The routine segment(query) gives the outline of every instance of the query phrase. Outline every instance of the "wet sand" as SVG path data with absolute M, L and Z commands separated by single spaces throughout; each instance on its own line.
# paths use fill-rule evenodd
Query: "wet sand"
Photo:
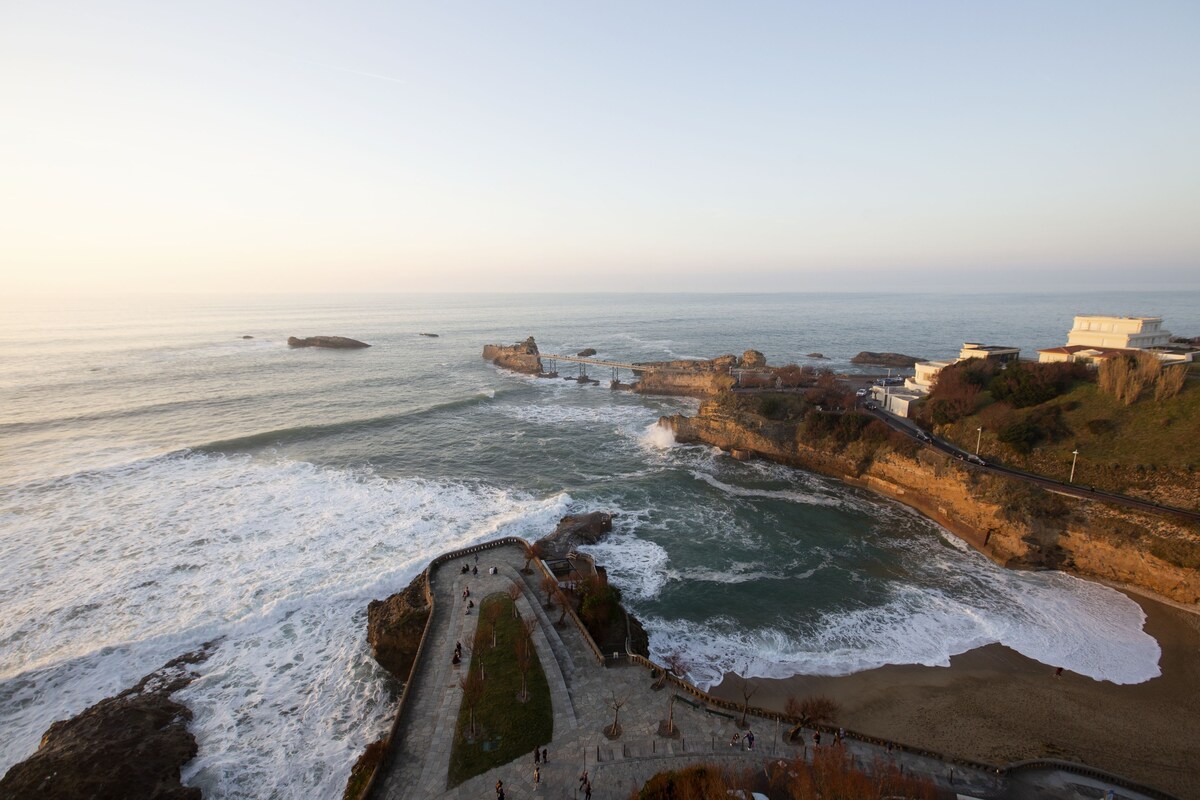
M 1086 763 L 1183 797 L 1200 800 L 1200 614 L 1127 592 L 1147 613 L 1145 630 L 1161 644 L 1160 676 L 1141 684 L 1120 686 L 1067 672 L 1057 679 L 1053 669 L 1001 645 L 991 645 L 951 658 L 951 667 L 889 666 L 844 677 L 796 676 L 785 679 L 752 679 L 758 687 L 751 704 L 781 710 L 789 696 L 827 695 L 842 704 L 838 723 L 846 728 L 949 754 L 999 764 L 1039 757 L 1052 757 Z M 728 673 L 712 694 L 741 703 L 741 678 Z

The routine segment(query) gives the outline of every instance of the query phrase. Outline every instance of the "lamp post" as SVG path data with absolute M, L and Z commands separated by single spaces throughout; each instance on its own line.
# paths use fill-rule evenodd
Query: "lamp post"
M 975 451 L 975 455 L 978 456 L 980 448 L 982 429 L 982 427 L 977 427 L 977 443 Z
M 1069 483 L 1073 483 L 1073 478 L 1075 470 L 1076 465 L 1077 457 L 1079 453 L 1078 448 L 1073 451 L 1073 457 L 1069 480 Z

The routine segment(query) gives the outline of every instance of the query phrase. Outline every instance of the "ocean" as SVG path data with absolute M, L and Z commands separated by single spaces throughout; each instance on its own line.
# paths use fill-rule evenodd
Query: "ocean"
M 616 514 L 614 534 L 592 549 L 651 634 L 652 656 L 679 650 L 699 685 L 710 685 L 729 669 L 748 676 L 849 673 L 887 664 L 945 665 L 953 654 L 998 641 L 1040 661 L 1114 683 L 1138 683 L 1158 675 L 1159 646 L 1144 633 L 1141 608 L 1116 591 L 1058 573 L 1006 572 L 908 509 L 831 480 L 761 462 L 739 463 L 707 447 L 677 445 L 655 422 L 662 415 L 694 411 L 696 400 L 637 396 L 599 386 L 509 374 L 480 359 L 481 346 L 535 337 L 544 353 L 594 347 L 602 358 L 635 361 L 709 357 L 754 347 L 775 363 L 797 361 L 853 371 L 848 359 L 860 350 L 897 351 L 928 358 L 953 357 L 966 339 L 1033 349 L 1061 344 L 1076 313 L 1158 314 L 1176 334 L 1200 335 L 1200 292 L 1055 295 L 459 295 L 5 298 L 0 307 L 0 771 L 31 754 L 47 726 L 123 689 L 169 659 L 213 638 L 221 643 L 180 698 L 193 709 L 199 756 L 185 768 L 184 781 L 213 798 L 338 797 L 355 756 L 387 729 L 397 687 L 371 659 L 365 640 L 365 604 L 399 590 L 437 553 L 506 534 L 538 539 L 566 513 L 605 509 Z M 366 350 L 290 349 L 288 335 L 347 335 L 373 344 Z M 815 350 L 831 360 L 807 362 Z

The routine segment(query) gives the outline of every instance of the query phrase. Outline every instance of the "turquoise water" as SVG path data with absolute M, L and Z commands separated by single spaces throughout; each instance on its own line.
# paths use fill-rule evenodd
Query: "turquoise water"
M 1141 631 L 1142 612 L 1117 592 L 1057 574 L 1003 572 L 915 514 L 833 481 L 763 463 L 737 463 L 706 447 L 677 447 L 655 423 L 660 415 L 694 411 L 695 401 L 640 396 L 505 373 L 480 360 L 481 345 L 536 336 L 543 351 L 572 352 L 591 346 L 603 357 L 625 360 L 708 357 L 755 347 L 780 364 L 820 350 L 841 370 L 859 350 L 893 350 L 931 358 L 952 356 L 966 339 L 1032 348 L 1063 343 L 1073 313 L 1156 313 L 1177 333 L 1200 333 L 1200 294 L 1129 296 L 598 296 L 240 297 L 5 302 L 0 328 L 3 410 L 0 420 L 0 769 L 30 754 L 47 724 L 118 690 L 197 643 L 219 636 L 223 642 L 182 698 L 193 708 L 200 753 L 184 777 L 214 797 L 304 797 L 337 795 L 357 751 L 386 728 L 393 689 L 369 657 L 363 634 L 365 602 L 401 588 L 436 552 L 500 535 L 542 536 L 566 512 L 602 509 L 617 513 L 614 536 L 594 549 L 648 628 L 655 655 L 680 649 L 702 685 L 731 669 L 747 675 L 841 674 L 889 663 L 945 664 L 952 654 L 998 640 L 1045 662 L 1115 682 L 1139 682 L 1157 674 L 1158 646 Z M 288 335 L 345 334 L 374 344 L 362 351 L 289 350 Z

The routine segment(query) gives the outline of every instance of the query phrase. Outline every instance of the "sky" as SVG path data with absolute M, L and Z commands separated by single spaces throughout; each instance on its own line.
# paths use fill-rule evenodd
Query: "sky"
M 367 2 L 6 0 L 0 4 L 0 279 L 7 292 L 112 291 L 228 292 L 957 290 L 1200 289 L 1200 3 L 1188 2 L 672 2 Z

